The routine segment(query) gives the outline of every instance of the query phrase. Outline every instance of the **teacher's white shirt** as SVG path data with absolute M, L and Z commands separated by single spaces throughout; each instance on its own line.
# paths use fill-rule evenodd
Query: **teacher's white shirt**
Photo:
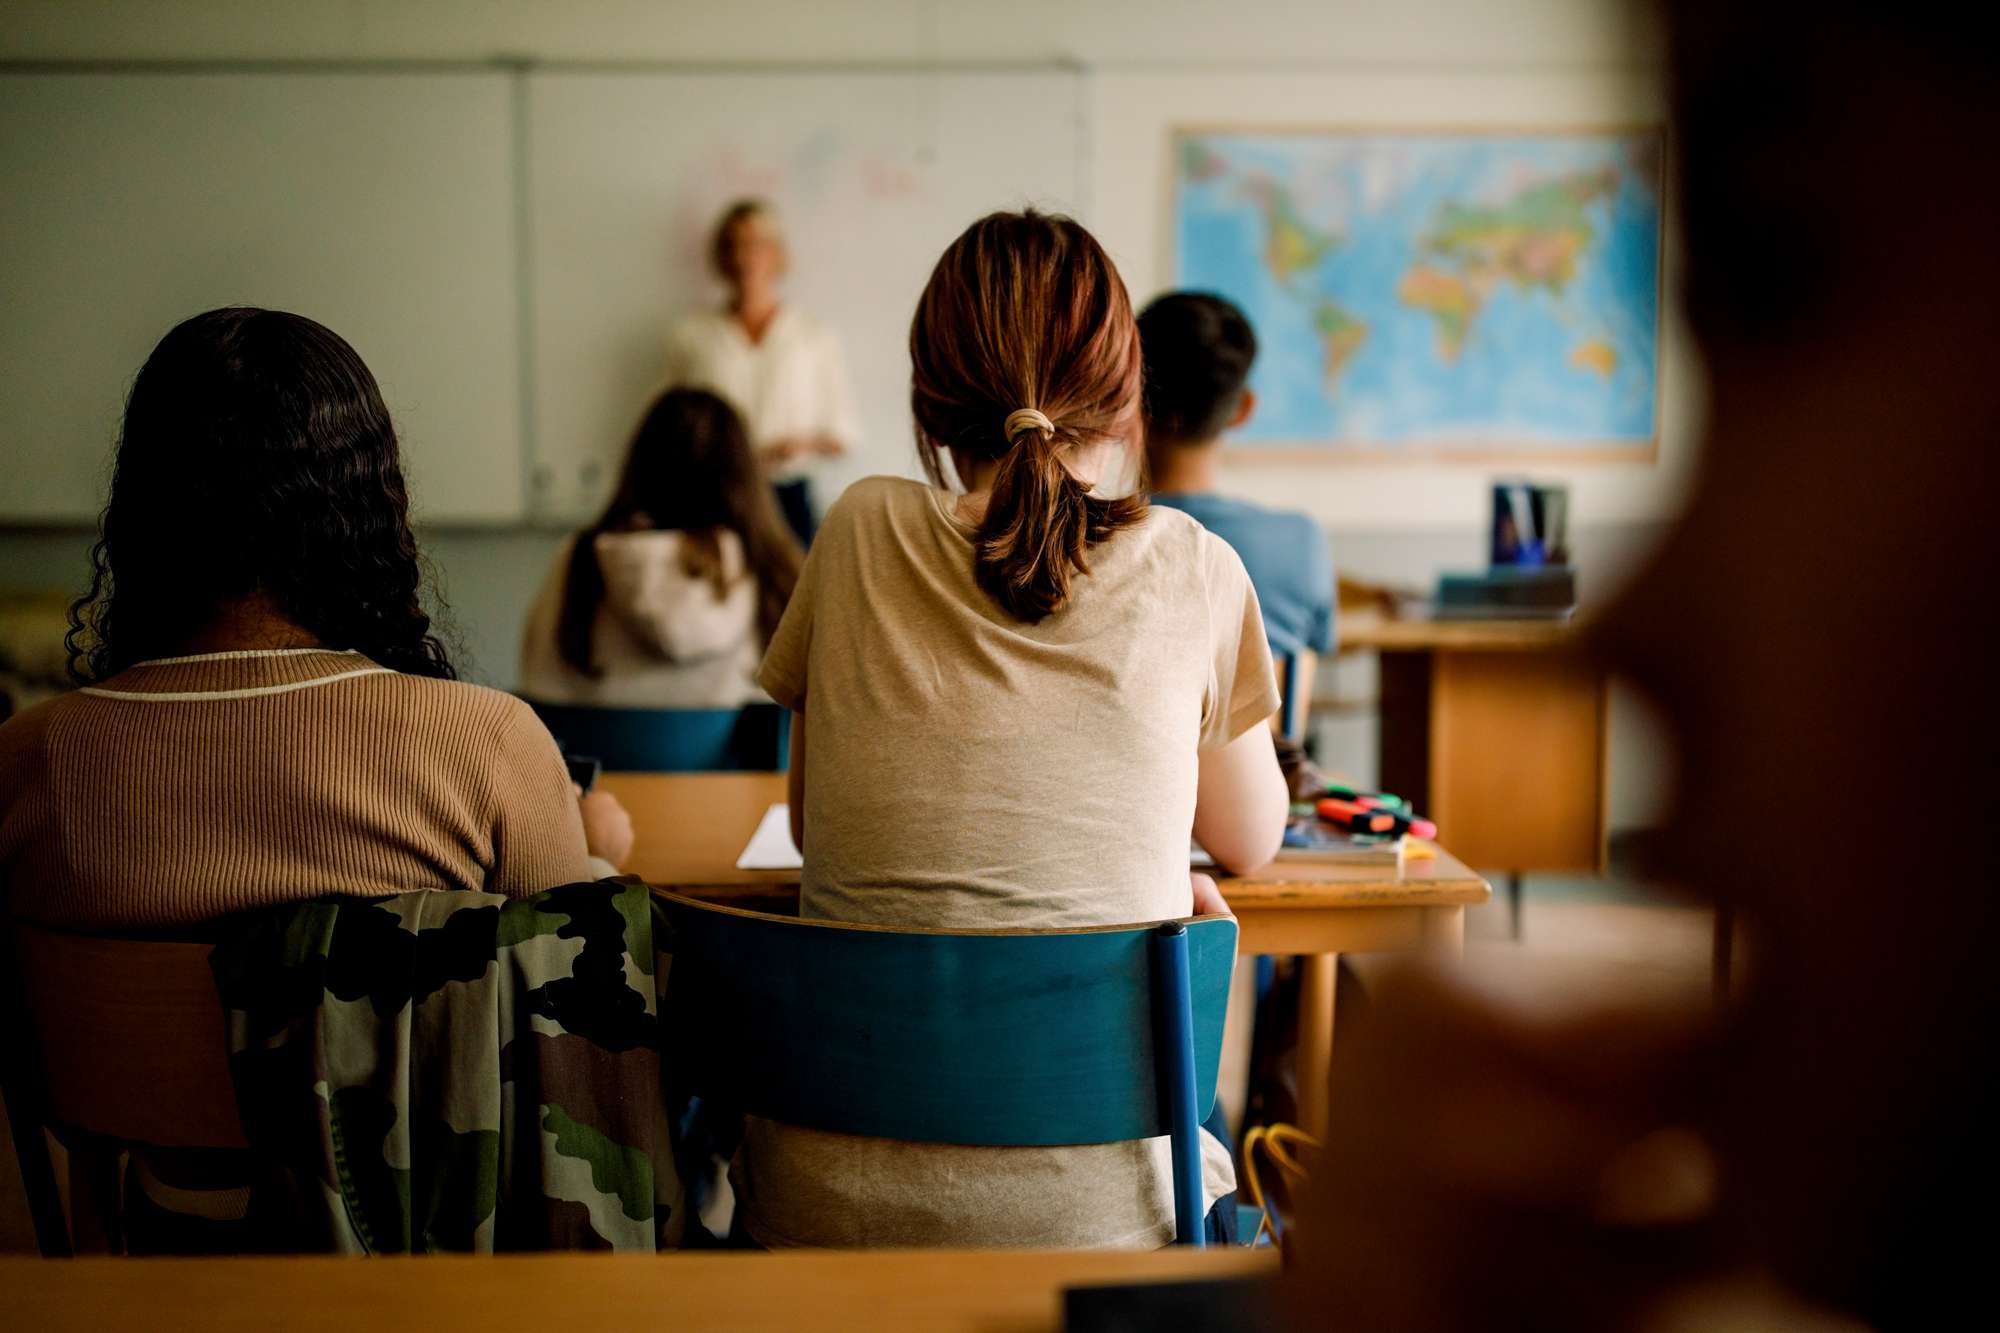
M 829 436 L 851 449 L 858 444 L 859 428 L 839 343 L 835 335 L 805 314 L 788 306 L 779 308 L 760 341 L 753 343 L 733 316 L 723 309 L 691 313 L 675 328 L 669 340 L 666 386 L 707 388 L 728 400 L 743 417 L 752 443 L 757 446 L 794 436 Z M 809 458 L 767 467 L 774 480 L 791 480 L 805 475 Z

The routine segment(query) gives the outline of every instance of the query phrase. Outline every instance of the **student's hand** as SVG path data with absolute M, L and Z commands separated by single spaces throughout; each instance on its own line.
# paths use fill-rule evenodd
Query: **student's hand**
M 1233 912 L 1223 897 L 1215 880 L 1205 872 L 1193 871 L 1190 875 L 1192 889 L 1193 915 L 1224 915 L 1234 917 Z
M 847 454 L 847 447 L 839 440 L 829 435 L 821 435 L 811 441 L 811 451 L 821 457 L 828 458 L 841 458 Z
M 814 450 L 814 442 L 808 438 L 793 436 L 768 442 L 759 451 L 764 462 L 775 465 L 789 463 L 807 455 Z
M 615 797 L 608 792 L 595 791 L 580 798 L 580 805 L 588 853 L 622 870 L 631 855 L 635 841 L 635 834 L 630 815 Z

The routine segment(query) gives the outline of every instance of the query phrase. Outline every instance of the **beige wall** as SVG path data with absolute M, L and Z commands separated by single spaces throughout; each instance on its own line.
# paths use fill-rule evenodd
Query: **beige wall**
M 1350 65 L 1378 68 L 1596 67 L 1651 64 L 1655 45 L 1645 6 L 1616 0 L 1193 0 L 646 0 L 9 0 L 0 34 L 0 58 L 46 60 L 453 60 L 497 58 L 698 63 L 786 62 L 1009 63 L 1072 60 L 1103 66 Z
M 917 66 L 1067 61 L 1087 73 L 1084 217 L 1112 251 L 1140 299 L 1164 286 L 1168 130 L 1178 124 L 1227 122 L 1422 127 L 1450 126 L 1569 127 L 1659 123 L 1662 111 L 1649 6 L 1624 0 L 1251 0 L 1021 0 L 1003 5 L 966 0 L 572 0 L 568 3 L 380 0 L 256 3 L 243 0 L 104 0 L 99 3 L 13 3 L 0 33 L 0 59 L 105 61 L 472 61 L 494 59 L 723 66 L 745 62 Z M 1246 495 L 1304 508 L 1335 530 L 1463 529 L 1479 523 L 1486 480 L 1511 462 L 1277 463 L 1237 461 L 1229 484 Z M 1661 443 L 1657 462 L 1530 466 L 1534 474 L 1570 483 L 1577 523 L 1652 523 L 1671 516 L 1688 482 L 1700 412 L 1697 368 L 1679 324 L 1670 318 L 1661 353 Z

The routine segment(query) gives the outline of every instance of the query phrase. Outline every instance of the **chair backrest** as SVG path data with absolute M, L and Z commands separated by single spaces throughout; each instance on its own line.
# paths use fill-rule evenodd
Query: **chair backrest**
M 813 1128 L 925 1142 L 1010 1146 L 1087 1144 L 1153 1137 L 1174 1131 L 1156 1008 L 1153 926 L 1013 932 L 918 932 L 775 917 L 657 892 L 673 927 L 667 1004 L 680 1018 L 665 1025 L 674 1053 L 665 1065 L 688 1079 L 689 1090 L 751 1113 Z M 1234 919 L 1210 916 L 1186 923 L 1189 991 L 1192 999 L 1194 1100 L 1203 1111 L 1213 1104 L 1236 929 Z
M 529 703 L 567 753 L 597 757 L 608 771 L 676 772 L 723 771 L 772 771 L 784 767 L 790 728 L 785 710 L 774 704 L 754 704 L 728 709 L 636 709 L 553 704 L 529 699 Z
M 1292 652 L 1276 654 L 1274 661 L 1280 693 L 1280 704 L 1276 722 L 1277 734 L 1285 739 L 1303 744 L 1307 731 L 1315 679 L 1320 663 L 1319 654 L 1307 649 L 1300 649 Z
M 52 931 L 18 922 L 11 925 L 34 1067 L 17 1072 L 39 1083 L 34 1090 L 43 1122 L 61 1138 L 76 1134 L 163 1147 L 247 1148 L 240 1123 L 227 1056 L 224 1016 L 208 964 L 207 944 L 109 938 Z

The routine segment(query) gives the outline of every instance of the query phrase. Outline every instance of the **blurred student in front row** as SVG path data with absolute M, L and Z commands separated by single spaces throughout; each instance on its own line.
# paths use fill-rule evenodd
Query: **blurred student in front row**
M 1287 803 L 1267 722 L 1278 702 L 1256 596 L 1235 552 L 1183 515 L 1094 491 L 1138 429 L 1140 350 L 1125 288 L 1104 251 L 1075 221 L 1031 212 L 992 215 L 972 225 L 939 259 L 912 321 L 913 410 L 931 485 L 881 477 L 855 484 L 829 512 L 759 678 L 796 715 L 791 760 L 793 828 L 805 855 L 802 913 L 819 918 L 916 928 L 1057 927 L 1143 922 L 1225 909 L 1211 881 L 1188 874 L 1190 829 L 1223 867 L 1247 870 L 1277 850 Z M 1164 1141 L 1040 1149 L 918 1145 L 839 1135 L 752 1119 L 733 1175 L 744 1229 L 763 1245 L 1107 1247 L 1164 1245 L 1174 1232 Z M 1205 1142 L 1208 1204 L 1234 1189 L 1227 1148 Z M 945 488 L 939 452 L 949 451 L 964 493 Z
M 1330 653 L 1334 646 L 1335 589 L 1332 561 L 1323 530 L 1305 513 L 1272 509 L 1218 493 L 1221 436 L 1249 421 L 1257 399 L 1246 383 L 1257 352 L 1255 333 L 1240 309 L 1220 296 L 1178 291 L 1155 299 L 1137 317 L 1145 366 L 1144 406 L 1148 473 L 1153 503 L 1185 511 L 1237 551 L 1256 589 L 1271 650 L 1281 656 Z
M 596 522 L 565 544 L 531 611 L 524 640 L 521 675 L 523 693 L 544 702 L 601 706 L 699 709 L 730 708 L 765 697 L 752 678 L 797 581 L 803 554 L 779 514 L 736 412 L 707 390 L 676 389 L 653 402 L 632 439 L 615 494 Z
M 72 612 L 71 671 L 84 686 L 0 725 L 0 882 L 13 915 L 65 928 L 183 927 L 252 907 L 331 894 L 370 896 L 456 888 L 522 895 L 592 876 L 586 824 L 612 862 L 630 852 L 630 823 L 609 796 L 579 802 L 550 736 L 526 705 L 499 691 L 459 682 L 422 606 L 420 560 L 408 523 L 396 435 L 373 377 L 352 348 L 329 329 L 297 315 L 237 307 L 200 314 L 167 333 L 139 372 L 128 401 L 90 589 Z

